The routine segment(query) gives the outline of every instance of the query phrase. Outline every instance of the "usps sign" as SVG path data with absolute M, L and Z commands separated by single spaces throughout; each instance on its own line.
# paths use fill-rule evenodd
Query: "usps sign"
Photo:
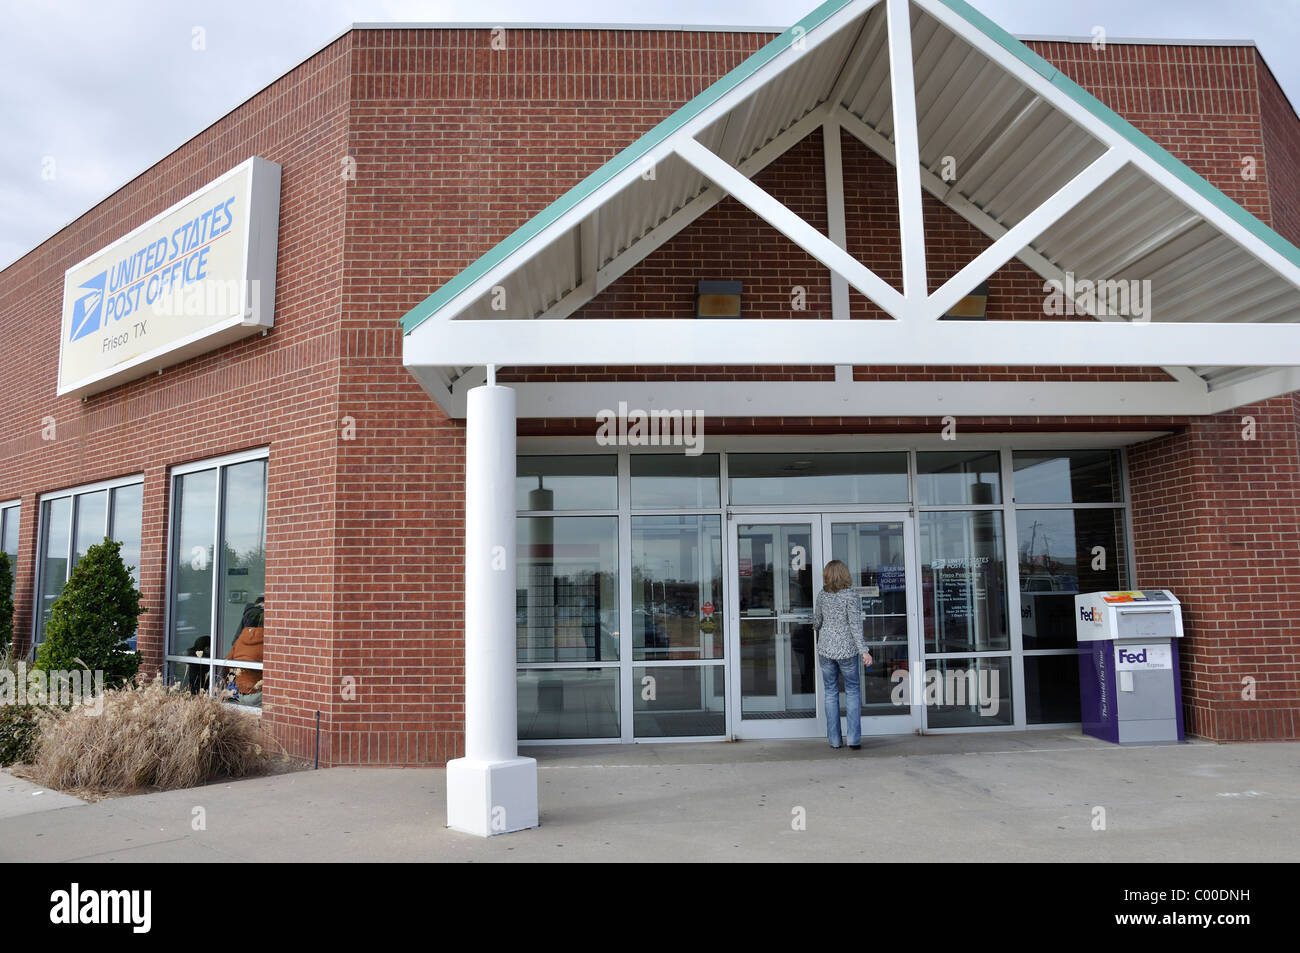
M 253 157 L 65 272 L 58 386 L 58 395 L 95 393 L 272 327 L 279 211 L 280 165 Z

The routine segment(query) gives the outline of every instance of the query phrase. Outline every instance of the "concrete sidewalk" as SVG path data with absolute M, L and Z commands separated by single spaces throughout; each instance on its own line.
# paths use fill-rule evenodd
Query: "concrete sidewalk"
M 1068 731 L 866 738 L 861 752 L 833 751 L 819 740 L 523 749 L 538 758 L 542 827 L 485 840 L 445 830 L 444 772 L 440 769 L 336 769 L 290 773 L 181 791 L 86 803 L 50 792 L 43 812 L 0 812 L 0 861 L 491 861 L 495 860 L 760 861 L 839 859 L 873 861 L 1294 861 L 1300 858 L 1300 744 L 1187 745 L 1119 748 Z M 1097 807 L 1104 808 L 1106 830 L 1093 830 Z

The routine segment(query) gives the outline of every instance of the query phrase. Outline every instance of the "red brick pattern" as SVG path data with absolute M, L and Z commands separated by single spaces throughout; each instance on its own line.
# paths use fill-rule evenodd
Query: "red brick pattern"
M 270 447 L 265 722 L 294 756 L 312 757 L 319 711 L 324 764 L 440 764 L 462 752 L 463 425 L 445 418 L 401 367 L 400 315 L 768 39 L 763 33 L 511 30 L 497 51 L 488 30 L 358 30 L 338 39 L 0 274 L 0 326 L 27 343 L 0 351 L 0 374 L 14 386 L 0 434 L 0 499 L 23 498 L 16 625 L 21 641 L 30 633 L 38 493 L 139 472 L 145 489 L 142 644 L 151 668 L 161 663 L 169 466 L 259 446 Z M 1211 738 L 1295 738 L 1297 659 L 1296 427 L 1300 397 L 1260 404 L 1260 438 L 1249 446 L 1233 438 L 1235 413 L 1214 418 L 963 418 L 966 431 L 1175 430 L 1174 435 L 1135 447 L 1133 487 L 1140 581 L 1185 594 L 1189 625 L 1185 657 L 1189 727 Z M 53 397 L 63 270 L 255 153 L 283 164 L 276 329 L 80 403 Z M 1048 44 L 1038 50 L 1252 210 L 1295 234 L 1298 124 L 1250 48 L 1110 46 L 1103 55 L 1077 44 Z M 579 316 L 690 316 L 699 277 L 741 277 L 747 306 L 761 317 L 788 317 L 791 285 L 806 287 L 809 319 L 829 316 L 826 270 L 733 201 L 725 200 L 588 305 Z M 843 138 L 850 250 L 896 286 L 900 280 L 892 170 L 849 137 Z M 830 379 L 829 368 L 728 366 L 725 362 L 686 367 L 516 369 L 501 380 Z M 758 181 L 819 228 L 825 228 L 821 138 L 815 133 L 765 170 Z M 1160 380 L 1159 369 L 863 367 L 856 379 Z M 726 419 L 714 433 L 906 433 L 938 429 L 936 418 Z M 981 234 L 929 199 L 925 205 L 932 281 L 942 281 L 988 243 Z M 1014 262 L 992 279 L 991 315 L 1019 319 L 1041 318 L 1041 280 Z M 590 421 L 520 420 L 520 434 L 587 433 Z M 1263 598 L 1256 608 L 1214 609 L 1230 583 L 1253 587 Z M 1241 702 L 1234 679 L 1247 670 L 1260 673 L 1257 702 Z M 1238 156 L 1248 150 L 1264 158 L 1257 180 L 1241 180 Z M 58 440 L 39 439 L 46 415 L 57 420 Z M 854 317 L 880 316 L 853 291 Z

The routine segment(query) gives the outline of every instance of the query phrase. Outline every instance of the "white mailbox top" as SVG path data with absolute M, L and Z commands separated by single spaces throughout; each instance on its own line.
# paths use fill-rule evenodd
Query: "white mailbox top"
M 1169 591 L 1148 589 L 1135 591 L 1109 591 L 1077 594 L 1075 598 L 1077 638 L 1079 642 L 1106 640 L 1139 640 L 1183 637 L 1180 601 Z

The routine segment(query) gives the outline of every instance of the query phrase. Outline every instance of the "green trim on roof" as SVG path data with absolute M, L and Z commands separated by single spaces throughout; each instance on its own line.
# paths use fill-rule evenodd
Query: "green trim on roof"
M 818 26 L 854 0 L 828 0 L 746 59 L 575 186 L 415 307 L 401 319 L 404 335 L 408 333 L 607 182 L 637 162 L 652 149 L 789 47 L 797 28 L 807 32 Z
M 854 0 L 828 0 L 734 68 L 560 197 L 401 318 L 403 333 L 407 334 L 612 178 L 640 160 L 643 156 L 786 49 L 797 28 L 809 32 Z M 938 0 L 1073 99 L 1112 130 L 1151 157 L 1170 173 L 1290 262 L 1300 268 L 1300 249 L 1261 221 L 1048 62 L 964 0 Z
M 1149 156 L 1185 184 L 1287 260 L 1300 268 L 1300 249 L 1275 231 L 1130 123 L 1047 61 L 963 0 L 938 0 L 1022 61 L 1038 72 L 1110 128 Z

